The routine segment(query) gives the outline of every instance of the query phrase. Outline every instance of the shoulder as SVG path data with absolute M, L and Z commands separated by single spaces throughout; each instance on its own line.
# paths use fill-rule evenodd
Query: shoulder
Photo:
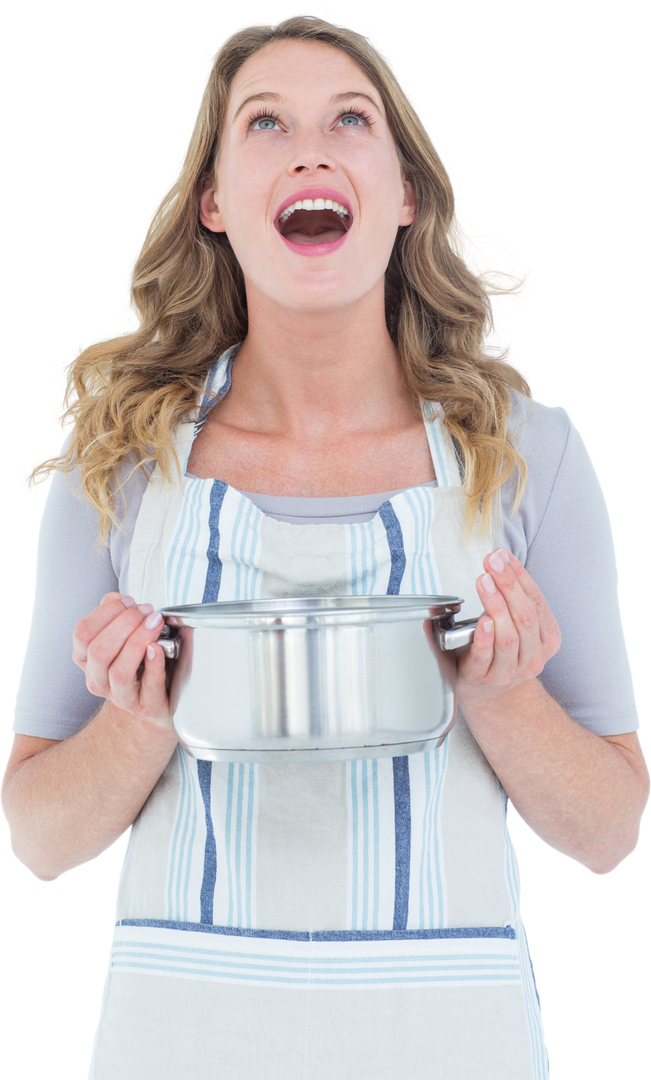
M 154 462 L 148 462 L 141 466 L 134 453 L 128 453 L 119 464 L 110 485 L 118 520 L 127 513 L 132 503 L 139 505 L 154 468 Z M 53 471 L 51 488 L 56 501 L 71 506 L 81 506 L 86 513 L 97 516 L 96 511 L 86 493 L 82 481 L 81 467 L 77 465 L 66 471 L 58 470 Z M 61 449 L 60 457 L 67 452 L 72 437 L 68 436 Z
M 514 443 L 527 462 L 542 457 L 559 464 L 565 451 L 572 427 L 568 413 L 561 407 L 549 407 L 527 397 L 516 391 L 511 391 L 511 413 L 509 421 L 509 430 Z
M 538 498 L 549 497 L 553 489 L 561 488 L 565 491 L 584 485 L 593 489 L 596 479 L 590 458 L 579 433 L 565 410 L 560 407 L 549 407 L 513 391 L 509 428 L 514 444 L 526 462 L 528 473 L 527 488 L 536 487 Z
M 569 506 L 585 512 L 603 501 L 603 486 L 595 459 L 582 431 L 567 405 L 542 401 L 511 390 L 512 414 L 508 426 L 514 446 L 527 465 L 527 481 L 524 499 L 519 508 L 519 515 L 527 524 L 526 528 L 529 541 L 535 536 L 544 517 L 557 512 L 562 516 L 567 514 Z M 515 471 L 503 486 L 502 497 L 504 509 L 510 508 L 515 497 L 517 477 Z
M 525 458 L 539 457 L 558 468 L 561 464 L 572 469 L 579 467 L 589 471 L 597 470 L 597 461 L 579 424 L 567 406 L 561 403 L 543 402 L 512 391 L 512 413 L 508 428 L 513 434 L 515 444 Z M 602 455 L 602 442 L 598 443 L 599 454 Z
M 598 465 L 582 431 L 567 405 L 530 399 L 516 392 L 513 396 L 513 414 L 510 426 L 515 446 L 527 464 L 527 482 L 525 494 L 519 513 L 525 524 L 528 549 L 545 521 L 546 527 L 567 532 L 571 522 L 580 522 L 583 533 L 589 528 L 601 531 L 604 536 L 612 526 L 610 504 Z M 515 495 L 515 475 L 504 485 L 503 504 L 507 509 Z

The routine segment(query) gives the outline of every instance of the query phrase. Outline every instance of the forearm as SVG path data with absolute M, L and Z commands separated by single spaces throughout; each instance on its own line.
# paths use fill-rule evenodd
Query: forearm
M 50 880 L 67 870 L 93 858 L 115 841 L 133 822 L 171 757 L 177 742 L 175 732 L 144 721 L 107 702 L 93 720 L 75 735 L 23 760 L 6 778 L 3 793 L 3 805 L 11 827 L 12 843 L 16 855 L 40 878 Z
M 643 768 L 620 747 L 592 733 L 570 718 L 546 692 L 537 679 L 531 679 L 491 700 L 474 701 L 462 708 L 468 725 L 518 812 L 543 840 L 597 872 L 608 872 L 636 846 L 640 819 L 648 793 L 648 778 Z

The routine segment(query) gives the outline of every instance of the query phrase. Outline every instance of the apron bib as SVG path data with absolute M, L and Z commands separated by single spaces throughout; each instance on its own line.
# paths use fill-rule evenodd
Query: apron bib
M 396 1080 L 544 1080 L 548 1074 L 536 989 L 520 917 L 517 865 L 506 826 L 506 796 L 461 715 L 440 748 L 423 753 L 350 762 L 247 764 L 198 761 L 178 747 L 132 828 L 119 894 L 114 945 L 90 1075 L 93 1080 Z M 450 594 L 465 597 L 464 618 L 482 613 L 474 585 L 490 545 L 476 535 L 462 544 L 464 501 L 458 460 L 438 407 L 426 405 L 424 419 L 439 487 L 414 487 L 385 502 L 371 521 L 352 524 L 290 524 L 267 517 L 247 498 L 219 480 L 190 478 L 171 484 L 156 470 L 143 498 L 131 548 L 130 590 L 135 599 L 159 607 L 196 602 L 317 595 Z M 219 397 L 228 391 L 234 348 L 212 370 L 206 387 Z M 181 425 L 175 446 L 184 471 L 197 426 Z

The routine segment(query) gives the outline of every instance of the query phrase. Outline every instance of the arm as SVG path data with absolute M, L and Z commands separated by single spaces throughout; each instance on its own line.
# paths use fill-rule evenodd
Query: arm
M 598 737 L 570 718 L 537 680 L 545 664 L 557 651 L 561 642 L 557 625 L 540 591 L 517 558 L 501 549 L 485 559 L 485 572 L 476 585 L 486 613 L 478 626 L 473 644 L 459 663 L 459 703 L 469 727 L 519 813 L 545 841 L 599 873 L 609 872 L 635 847 L 641 815 L 648 796 L 649 778 L 635 732 L 611 737 Z
M 177 741 L 170 717 L 165 687 L 165 660 L 161 648 L 151 644 L 159 635 L 161 616 L 151 618 L 151 606 L 136 607 L 132 599 L 113 593 L 105 597 L 101 605 L 75 628 L 73 657 L 84 672 L 91 693 L 108 699 L 93 719 L 75 735 L 60 741 L 17 735 L 3 785 L 3 806 L 10 825 L 14 852 L 40 879 L 52 880 L 64 871 L 96 856 L 113 842 L 135 819 L 174 751 Z M 138 670 L 144 661 L 142 678 Z
M 13 851 L 41 880 L 53 880 L 63 872 L 95 857 L 108 847 L 132 824 L 174 751 L 177 740 L 163 737 L 132 716 L 107 703 L 87 726 L 69 739 L 57 741 L 17 734 L 3 785 L 3 807 L 10 824 Z

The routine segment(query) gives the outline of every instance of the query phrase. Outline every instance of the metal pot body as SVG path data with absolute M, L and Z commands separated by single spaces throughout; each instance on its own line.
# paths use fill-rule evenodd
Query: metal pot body
M 332 760 L 406 754 L 433 747 L 447 734 L 455 718 L 456 657 L 449 650 L 455 634 L 465 643 L 472 637 L 472 626 L 454 627 L 454 616 L 463 601 L 454 597 L 384 597 L 311 598 L 197 605 L 164 609 L 169 633 L 178 635 L 164 646 L 169 655 L 178 654 L 169 678 L 175 728 L 183 745 L 195 757 L 214 760 L 243 761 Z

